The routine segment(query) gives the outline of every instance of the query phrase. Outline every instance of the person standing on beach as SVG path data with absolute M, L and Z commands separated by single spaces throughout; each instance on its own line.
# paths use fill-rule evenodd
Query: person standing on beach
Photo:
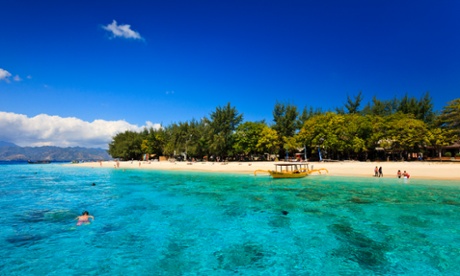
M 382 167 L 381 165 L 378 171 L 379 175 L 377 176 L 382 177 L 383 177 L 383 172 Z
M 378 167 L 376 166 L 374 170 L 374 177 L 378 177 L 379 173 Z

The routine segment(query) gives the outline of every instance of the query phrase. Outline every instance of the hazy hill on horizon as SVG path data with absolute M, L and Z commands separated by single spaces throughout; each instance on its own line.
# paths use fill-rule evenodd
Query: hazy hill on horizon
M 52 146 L 32 147 L 21 147 L 9 142 L 0 141 L 0 161 L 24 161 L 31 160 L 35 161 L 40 160 L 61 161 L 84 160 L 108 160 L 112 159 L 107 150 L 90 148 L 76 147 L 70 147 L 64 148 Z
M 20 147 L 16 145 L 16 144 L 8 142 L 2 141 L 0 141 L 0 148 L 3 147 Z

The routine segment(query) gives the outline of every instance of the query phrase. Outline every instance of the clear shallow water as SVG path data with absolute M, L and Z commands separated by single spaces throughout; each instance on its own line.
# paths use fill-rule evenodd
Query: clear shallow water
M 0 266 L 0 275 L 144 275 L 413 275 L 460 275 L 460 189 L 454 182 L 438 181 L 436 186 L 431 185 L 433 181 L 411 180 L 408 185 L 395 178 L 337 178 L 326 176 L 314 176 L 299 180 L 274 180 L 263 176 L 176 172 L 130 171 L 67 167 L 52 164 L 48 165 L 0 165 Z M 93 224 L 76 227 L 74 218 L 86 209 L 97 218 Z

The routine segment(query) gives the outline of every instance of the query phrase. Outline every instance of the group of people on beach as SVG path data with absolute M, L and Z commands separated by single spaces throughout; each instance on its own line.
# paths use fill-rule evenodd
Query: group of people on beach
M 397 175 L 398 178 L 401 178 L 402 177 L 406 179 L 410 178 L 410 174 L 405 171 L 402 173 L 401 174 L 401 170 L 398 170 Z
M 377 166 L 376 166 L 374 170 L 374 177 L 383 177 L 383 170 L 381 166 L 380 167 L 379 169 Z
M 383 171 L 382 166 L 378 167 L 377 165 L 374 170 L 374 177 L 383 177 Z M 410 174 L 409 173 L 405 171 L 402 174 L 401 170 L 398 170 L 397 175 L 398 178 L 403 178 L 408 179 L 410 178 Z

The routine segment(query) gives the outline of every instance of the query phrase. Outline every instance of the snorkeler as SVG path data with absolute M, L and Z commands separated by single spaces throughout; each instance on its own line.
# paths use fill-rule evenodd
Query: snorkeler
M 94 222 L 94 217 L 90 215 L 88 211 L 84 211 L 81 216 L 76 217 L 75 219 L 78 220 L 77 225 L 88 224 L 90 224 L 90 217 Z

